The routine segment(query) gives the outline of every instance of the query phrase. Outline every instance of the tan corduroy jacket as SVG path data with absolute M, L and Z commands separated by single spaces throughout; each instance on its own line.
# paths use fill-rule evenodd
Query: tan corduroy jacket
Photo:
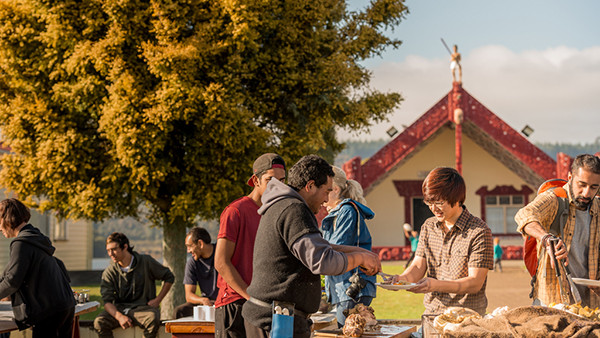
M 524 228 L 527 224 L 535 221 L 542 225 L 547 231 L 550 227 L 558 210 L 558 199 L 552 191 L 547 191 L 539 195 L 535 199 L 516 214 L 515 220 L 518 225 L 517 230 L 525 235 Z M 544 254 L 539 263 L 536 281 L 533 292 L 534 299 L 539 298 L 544 304 L 561 303 L 559 283 L 547 255 Z M 600 207 L 600 198 L 594 198 L 590 210 L 591 217 L 588 260 L 589 279 L 600 280 L 599 268 L 600 248 L 600 221 L 599 217 Z M 572 201 L 569 185 L 565 184 L 563 188 L 568 192 L 569 200 L 569 207 L 568 218 L 563 231 L 563 239 L 568 251 L 578 249 L 571 247 L 575 222 L 575 206 Z M 593 308 L 600 306 L 600 290 L 590 289 L 589 301 L 582 300 Z M 542 249 L 539 242 L 537 249 L 539 260 Z M 569 287 L 565 278 L 562 283 L 568 291 Z

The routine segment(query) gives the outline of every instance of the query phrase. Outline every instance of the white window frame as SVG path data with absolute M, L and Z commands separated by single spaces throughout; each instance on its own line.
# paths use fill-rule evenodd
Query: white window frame
M 493 234 L 515 234 L 517 226 L 514 220 L 514 214 L 508 214 L 508 210 L 512 208 L 518 208 L 517 211 L 524 206 L 524 196 L 519 194 L 513 194 L 509 195 L 485 195 L 485 212 L 488 225 L 489 227 L 490 218 L 491 214 L 490 209 L 502 209 L 502 226 L 503 232 L 498 232 L 492 231 Z M 492 199 L 494 200 L 493 203 L 490 203 Z M 508 201 L 502 200 L 508 198 Z M 497 230 L 497 227 L 493 228 Z

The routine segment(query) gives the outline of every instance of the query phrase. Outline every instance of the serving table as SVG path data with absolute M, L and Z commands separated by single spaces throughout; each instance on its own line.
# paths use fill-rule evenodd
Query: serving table
M 377 320 L 380 326 L 379 330 L 363 332 L 362 337 L 379 338 L 405 338 L 410 336 L 412 332 L 416 332 L 416 326 L 412 325 L 407 325 L 399 321 L 389 320 Z M 313 337 L 318 338 L 340 338 L 347 337 L 342 333 L 342 329 L 330 329 L 328 330 L 324 329 L 314 331 Z
M 185 317 L 174 320 L 165 321 L 165 331 L 172 334 L 172 337 L 190 338 L 203 337 L 214 337 L 215 328 L 214 325 L 214 321 L 204 321 L 196 320 L 191 316 Z
M 4 333 L 12 331 L 19 329 L 18 328 L 14 320 L 14 315 L 10 301 L 0 301 L 0 333 Z M 101 305 L 96 301 L 92 301 L 81 304 L 77 304 L 75 308 L 75 316 L 74 323 L 77 325 L 74 325 L 75 329 L 74 332 L 73 337 L 79 337 L 78 317 L 83 314 L 95 311 Z

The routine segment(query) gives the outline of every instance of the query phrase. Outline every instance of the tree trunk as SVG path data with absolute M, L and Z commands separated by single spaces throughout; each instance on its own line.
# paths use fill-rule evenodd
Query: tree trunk
M 175 277 L 174 285 L 161 303 L 161 319 L 168 319 L 174 318 L 173 312 L 175 307 L 185 302 L 185 295 L 183 285 L 184 271 L 186 260 L 185 238 L 186 232 L 186 226 L 185 222 L 177 222 L 170 223 L 165 220 L 163 230 L 163 264 L 171 269 Z

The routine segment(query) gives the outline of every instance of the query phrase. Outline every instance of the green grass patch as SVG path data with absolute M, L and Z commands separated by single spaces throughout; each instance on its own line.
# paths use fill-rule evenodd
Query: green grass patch
M 75 291 L 84 290 L 89 290 L 89 301 L 97 301 L 100 303 L 100 307 L 96 311 L 85 314 L 80 316 L 80 320 L 94 320 L 99 313 L 103 310 L 103 304 L 102 299 L 100 293 L 100 288 L 99 284 L 94 286 L 80 286 L 72 287 Z
M 384 289 L 378 287 L 376 297 L 370 306 L 375 310 L 375 316 L 379 319 L 420 319 L 425 309 L 423 303 L 424 294 L 415 294 L 404 290 L 394 291 Z M 389 274 L 401 274 L 404 270 L 404 266 L 399 263 L 393 262 L 387 262 L 382 264 L 383 271 Z M 377 281 L 381 281 L 380 276 Z

